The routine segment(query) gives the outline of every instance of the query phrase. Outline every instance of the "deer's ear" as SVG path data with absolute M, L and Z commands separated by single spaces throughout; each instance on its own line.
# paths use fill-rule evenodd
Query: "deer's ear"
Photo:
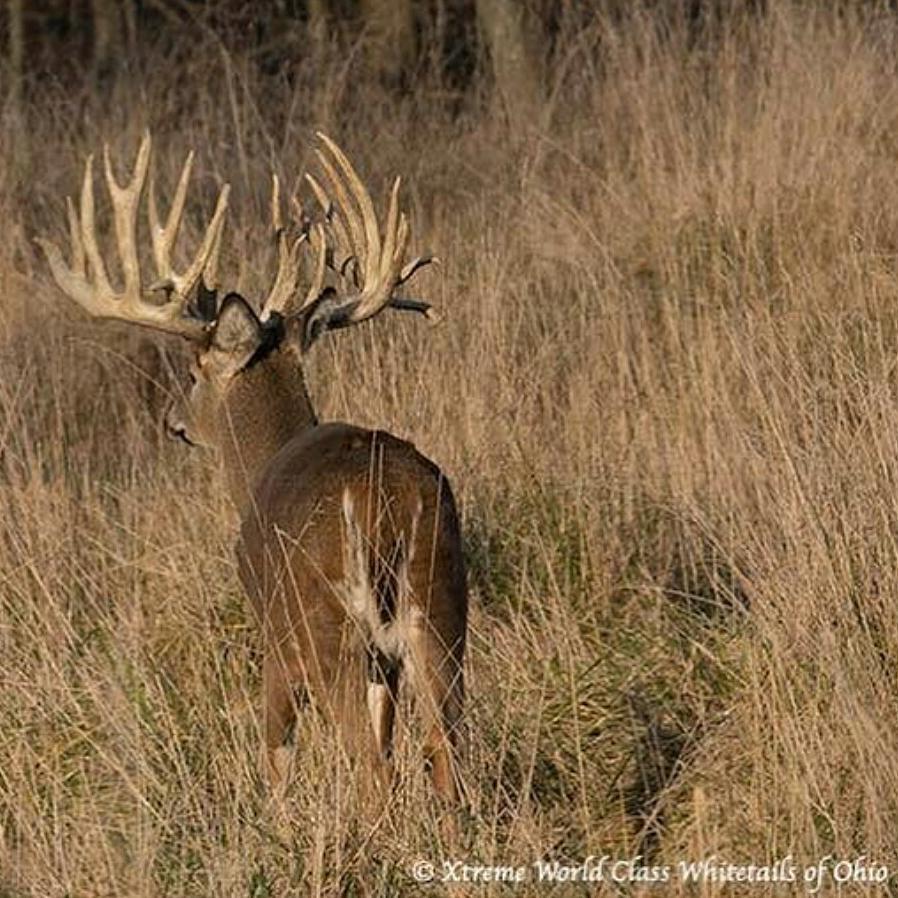
M 223 301 L 212 334 L 210 348 L 227 356 L 231 367 L 242 368 L 250 360 L 262 342 L 263 336 L 263 328 L 256 314 L 243 297 L 235 293 L 229 293 Z

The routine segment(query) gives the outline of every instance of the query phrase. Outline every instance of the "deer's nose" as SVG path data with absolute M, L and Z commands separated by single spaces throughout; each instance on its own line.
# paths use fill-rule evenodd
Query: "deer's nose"
M 166 416 L 164 423 L 165 433 L 168 438 L 181 441 L 189 445 L 194 445 L 188 436 L 186 427 L 181 421 L 173 420 Z

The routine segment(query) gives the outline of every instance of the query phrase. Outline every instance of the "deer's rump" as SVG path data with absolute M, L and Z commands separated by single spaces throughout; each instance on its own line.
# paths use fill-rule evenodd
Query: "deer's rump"
M 241 577 L 264 630 L 266 646 L 275 645 L 291 675 L 327 688 L 346 664 L 347 652 L 357 656 L 360 650 L 387 663 L 401 663 L 415 627 L 435 634 L 443 645 L 463 647 L 467 603 L 457 515 L 450 487 L 438 468 L 408 443 L 386 433 L 335 423 L 309 428 L 283 447 L 255 487 L 255 505 L 244 517 L 238 549 Z

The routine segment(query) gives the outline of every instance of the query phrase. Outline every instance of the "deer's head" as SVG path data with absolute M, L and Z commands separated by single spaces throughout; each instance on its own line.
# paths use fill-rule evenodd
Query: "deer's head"
M 121 291 L 112 287 L 96 238 L 92 157 L 86 163 L 79 210 L 67 199 L 72 261 L 67 263 L 56 243 L 39 239 L 59 288 L 91 315 L 98 318 L 117 319 L 188 339 L 194 348 L 189 384 L 165 415 L 168 432 L 196 445 L 219 443 L 218 423 L 223 403 L 262 376 L 261 368 L 270 356 L 286 347 L 301 356 L 325 331 L 350 326 L 375 316 L 388 307 L 434 316 L 428 303 L 396 296 L 394 292 L 431 258 L 405 259 L 410 233 L 407 217 L 399 209 L 399 177 L 394 182 L 384 225 L 379 225 L 370 194 L 342 150 L 323 134 L 317 154 L 323 177 L 305 176 L 321 210 L 316 220 L 306 216 L 295 198 L 293 219 L 285 225 L 277 176 L 272 178 L 271 229 L 277 245 L 278 267 L 268 294 L 257 307 L 238 293 L 220 289 L 218 267 L 230 186 L 222 186 L 213 214 L 190 264 L 181 273 L 174 269 L 171 257 L 184 212 L 194 154 L 187 156 L 165 223 L 161 223 L 151 173 L 149 179 L 148 220 L 156 278 L 147 284 L 142 277 L 137 244 L 137 217 L 151 165 L 151 140 L 148 133 L 141 143 L 131 179 L 124 187 L 117 183 L 107 147 L 104 153 L 105 176 L 113 209 L 115 232 L 124 283 Z

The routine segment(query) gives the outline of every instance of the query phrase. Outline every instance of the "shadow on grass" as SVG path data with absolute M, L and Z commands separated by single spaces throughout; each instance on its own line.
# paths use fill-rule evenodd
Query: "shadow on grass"
M 511 732 L 483 734 L 501 748 L 500 760 L 481 787 L 496 797 L 499 818 L 512 825 L 516 811 L 523 803 L 566 819 L 564 843 L 554 847 L 574 857 L 590 848 L 591 830 L 612 815 L 621 815 L 621 844 L 650 859 L 660 851 L 677 783 L 695 749 L 727 705 L 732 689 L 728 647 L 741 628 L 749 603 L 744 572 L 722 540 L 690 512 L 645 500 L 628 521 L 602 520 L 602 512 L 564 494 L 543 489 L 494 502 L 490 508 L 468 516 L 466 534 L 471 588 L 492 628 L 520 628 L 528 635 L 531 656 L 511 662 L 529 695 L 521 693 L 519 707 L 502 710 Z M 595 548 L 606 533 L 615 533 L 620 551 L 610 572 L 597 569 Z M 480 648 L 487 657 L 492 649 L 487 642 Z

